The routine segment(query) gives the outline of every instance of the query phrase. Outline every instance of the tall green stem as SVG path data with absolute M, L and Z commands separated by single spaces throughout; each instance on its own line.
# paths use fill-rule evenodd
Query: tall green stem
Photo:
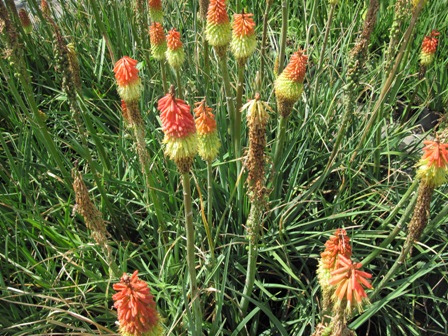
M 202 336 L 202 317 L 199 292 L 197 284 L 195 264 L 195 250 L 194 235 L 193 218 L 192 205 L 190 181 L 189 173 L 182 174 L 184 207 L 185 213 L 185 223 L 187 243 L 187 262 L 190 281 L 190 294 L 194 321 L 192 326 L 190 326 L 193 336 Z
M 178 68 L 176 68 L 175 71 L 177 87 L 176 91 L 177 93 L 178 98 L 183 99 L 182 87 L 181 84 L 180 73 L 180 69 Z
M 207 221 L 209 226 L 212 225 L 212 212 L 213 188 L 212 184 L 213 182 L 212 169 L 212 165 L 210 161 L 207 161 Z M 209 248 L 212 249 L 213 243 L 213 241 L 209 242 Z
M 282 179 L 282 173 L 280 170 L 281 166 L 281 162 L 284 144 L 285 140 L 286 128 L 288 122 L 289 116 L 287 117 L 280 116 L 276 136 L 276 142 L 274 154 L 273 165 L 274 172 L 275 176 L 274 181 L 274 188 L 273 195 L 274 199 L 278 198 L 281 188 L 282 183 L 280 182 Z
M 286 45 L 287 32 L 288 28 L 288 13 L 289 1 L 287 0 L 282 0 L 282 24 L 280 42 L 280 47 L 278 59 L 278 66 L 277 75 L 278 75 L 283 71 Z
M 262 213 L 262 205 L 256 201 L 252 203 L 251 208 L 248 219 L 246 225 L 248 231 L 249 247 L 248 262 L 247 267 L 245 284 L 242 297 L 240 303 L 240 307 L 243 317 L 246 314 L 249 303 L 249 298 L 252 294 L 255 278 L 257 268 L 256 265 L 258 254 L 258 247 L 259 233 L 262 225 L 260 224 Z
M 263 82 L 264 76 L 265 56 L 267 47 L 266 43 L 267 37 L 268 17 L 270 6 L 271 8 L 272 1 L 266 1 L 266 6 L 265 11 L 263 17 L 263 22 L 262 39 L 261 43 L 260 64 L 260 73 L 258 87 L 258 89 L 261 93 Z
M 321 53 L 317 69 L 317 73 L 320 70 L 324 59 L 326 47 L 328 41 L 329 33 L 331 26 L 333 18 L 336 5 L 332 3 L 331 7 L 327 22 L 326 29 L 324 37 L 323 45 L 322 46 Z
M 163 92 L 166 93 L 168 92 L 168 87 L 166 73 L 166 62 L 167 61 L 164 60 L 160 61 L 160 67 L 161 71 L 162 81 Z

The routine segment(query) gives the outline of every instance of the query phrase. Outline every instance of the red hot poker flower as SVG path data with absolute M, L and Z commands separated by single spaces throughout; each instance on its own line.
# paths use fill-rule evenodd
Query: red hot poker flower
M 300 49 L 292 55 L 290 59 L 289 63 L 286 67 L 283 72 L 286 77 L 293 81 L 302 83 L 304 79 L 306 71 L 306 66 L 308 57 L 302 53 L 305 51 Z
M 158 10 L 162 10 L 162 1 L 160 0 L 148 0 L 148 7 L 151 9 Z
M 207 15 L 207 21 L 209 24 L 216 25 L 224 24 L 229 22 L 229 19 L 226 8 L 226 1 L 224 0 L 210 0 Z
M 150 27 L 149 31 L 151 44 L 154 44 L 159 45 L 166 42 L 166 39 L 163 27 L 159 22 L 154 22 Z
M 331 276 L 329 284 L 333 286 L 337 286 L 336 290 L 334 293 L 335 299 L 339 299 L 336 304 L 340 306 L 346 304 L 346 309 L 348 313 L 352 312 L 353 306 L 352 308 L 353 299 L 355 300 L 359 310 L 363 309 L 362 308 L 363 301 L 368 301 L 368 297 L 363 287 L 371 289 L 373 288 L 368 279 L 372 278 L 371 274 L 358 270 L 362 267 L 362 263 L 354 263 L 349 259 L 342 255 L 339 255 L 337 268 L 331 272 Z
M 426 53 L 435 53 L 438 45 L 438 41 L 437 36 L 441 34 L 436 30 L 433 30 L 430 35 L 431 36 L 425 36 L 422 43 L 422 51 Z
M 433 187 L 436 187 L 446 182 L 446 179 L 448 171 L 448 144 L 442 144 L 439 140 L 433 141 L 428 141 L 423 142 L 425 146 L 423 149 L 424 153 L 417 165 L 419 168 L 417 172 L 417 176 Z
M 333 270 L 337 265 L 337 258 L 340 254 L 347 258 L 350 258 L 352 254 L 350 242 L 350 239 L 347 235 L 346 230 L 342 229 L 337 229 L 334 234 L 334 235 L 329 238 L 325 244 L 326 247 L 324 252 L 321 255 L 323 265 L 329 270 Z
M 120 332 L 125 335 L 129 335 L 140 336 L 151 331 L 151 335 L 162 335 L 161 325 L 159 323 L 160 318 L 156 309 L 156 305 L 146 283 L 138 278 L 138 271 L 136 270 L 130 278 L 125 272 L 119 282 L 112 287 L 118 292 L 111 297 L 114 301 L 114 306 L 117 310 L 118 319 L 120 324 Z
M 158 108 L 161 112 L 160 116 L 162 123 L 162 129 L 166 137 L 173 138 L 183 138 L 196 132 L 195 123 L 192 115 L 190 112 L 190 106 L 186 104 L 186 102 L 180 99 L 175 98 L 173 94 L 168 93 L 158 101 Z
M 255 32 L 255 23 L 252 18 L 254 14 L 248 13 L 243 13 L 241 14 L 234 14 L 234 20 L 232 26 L 233 32 L 236 37 L 244 37 L 253 35 Z
M 116 63 L 113 70 L 115 74 L 116 79 L 119 86 L 125 86 L 130 84 L 134 82 L 139 79 L 138 72 L 140 71 L 136 67 L 138 61 L 131 58 L 127 56 L 124 56 L 118 61 Z
M 216 131 L 216 122 L 215 117 L 212 112 L 213 109 L 207 106 L 205 99 L 203 101 L 195 103 L 195 108 L 194 110 L 196 118 L 195 121 L 197 130 L 199 135 L 206 134 Z
M 183 45 L 180 39 L 180 33 L 173 28 L 168 33 L 167 38 L 166 36 L 167 41 L 167 45 L 170 50 L 174 51 L 180 48 L 182 48 L 182 44 Z

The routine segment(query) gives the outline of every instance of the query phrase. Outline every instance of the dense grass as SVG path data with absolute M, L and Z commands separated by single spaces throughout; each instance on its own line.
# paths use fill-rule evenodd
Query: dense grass
M 112 284 L 118 281 L 79 215 L 73 215 L 74 195 L 70 173 L 76 160 L 93 199 L 107 223 L 113 254 L 121 272 L 140 271 L 140 276 L 150 285 L 168 335 L 188 335 L 190 317 L 187 313 L 188 287 L 181 179 L 174 164 L 164 157 L 157 100 L 164 95 L 158 63 L 150 57 L 147 36 L 140 37 L 131 1 L 64 1 L 55 20 L 67 42 L 74 42 L 78 55 L 83 85 L 78 101 L 86 134 L 80 134 L 62 87 L 62 76 L 55 59 L 53 29 L 42 17 L 35 0 L 27 1 L 35 22 L 30 36 L 17 25 L 30 83 L 29 87 L 16 62 L 3 56 L 0 60 L 0 142 L 0 263 L 0 333 L 5 335 L 52 334 L 115 334 L 116 313 L 111 307 Z M 341 122 L 349 53 L 361 29 L 367 1 L 343 1 L 336 8 L 322 69 L 317 70 L 329 8 L 327 1 L 290 1 L 286 56 L 301 47 L 307 50 L 309 61 L 304 93 L 289 120 L 286 143 L 280 167 L 283 178 L 278 199 L 271 196 L 262 234 L 255 287 L 246 318 L 239 315 L 238 304 L 243 290 L 247 263 L 245 223 L 250 206 L 248 197 L 237 203 L 237 172 L 228 132 L 228 111 L 216 56 L 210 52 L 211 72 L 205 74 L 202 39 L 203 23 L 199 18 L 197 1 L 164 1 L 165 30 L 175 27 L 181 32 L 187 58 L 182 70 L 183 97 L 192 105 L 206 95 L 217 116 L 220 137 L 223 144 L 218 159 L 213 163 L 214 191 L 212 232 L 216 247 L 217 265 L 212 265 L 201 213 L 206 211 L 206 165 L 199 158 L 195 159 L 192 184 L 198 279 L 204 313 L 204 331 L 210 335 L 310 335 L 319 321 L 320 291 L 316 276 L 317 261 L 327 238 L 337 227 L 345 227 L 351 239 L 356 260 L 361 261 L 377 248 L 399 222 L 404 225 L 399 234 L 365 269 L 374 275 L 374 288 L 394 263 L 403 244 L 416 193 L 404 197 L 415 176 L 414 166 L 421 155 L 421 140 L 435 132 L 422 133 L 416 124 L 421 112 L 427 109 L 444 114 L 448 103 L 448 0 L 429 1 L 421 14 L 404 57 L 382 107 L 382 117 L 361 144 L 361 137 L 384 83 L 384 55 L 393 18 L 393 0 L 382 1 L 356 97 L 356 109 L 330 171 L 324 175 Z M 448 335 L 448 282 L 447 185 L 435 191 L 428 226 L 409 258 L 372 303 L 349 324 L 360 335 Z M 107 33 L 115 60 L 127 55 L 139 60 L 144 89 L 140 105 L 146 125 L 146 144 L 152 160 L 152 171 L 170 242 L 162 245 L 152 204 L 148 205 L 143 178 L 130 131 L 123 122 L 112 69 L 114 63 L 102 34 Z M 273 88 L 275 58 L 278 52 L 281 27 L 281 1 L 274 1 L 268 13 L 268 45 L 261 97 L 276 110 Z M 434 28 L 441 32 L 435 63 L 427 69 L 426 80 L 420 83 L 417 77 L 421 40 Z M 265 1 L 230 1 L 229 14 L 238 8 L 254 14 L 260 41 Z M 246 65 L 244 102 L 253 98 L 256 89 L 255 80 L 261 62 L 258 51 Z M 272 152 L 278 117 L 273 111 L 268 129 L 268 155 Z M 236 84 L 236 63 L 230 55 L 228 64 L 231 81 Z M 273 188 L 274 175 L 268 162 L 268 187 Z M 1 48 L 7 53 L 6 35 L 2 35 Z M 243 125 L 242 146 L 247 146 L 246 129 Z M 382 135 L 378 142 L 373 140 L 378 128 Z M 168 72 L 169 83 L 175 83 L 174 73 Z M 410 108 L 409 120 L 403 120 L 405 109 Z M 415 133 L 414 142 L 403 141 Z

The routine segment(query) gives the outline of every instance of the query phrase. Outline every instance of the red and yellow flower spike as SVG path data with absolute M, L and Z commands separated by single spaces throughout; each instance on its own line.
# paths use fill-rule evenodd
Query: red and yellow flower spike
M 417 177 L 424 181 L 428 185 L 434 188 L 439 186 L 447 181 L 448 165 L 448 144 L 440 143 L 440 140 L 432 141 L 427 140 L 423 142 L 425 146 L 423 149 L 424 153 L 417 165 L 419 167 L 417 171 Z
M 151 52 L 154 58 L 160 61 L 161 60 L 165 59 L 166 55 L 165 54 L 167 50 L 167 43 L 165 33 L 162 25 L 158 22 L 153 22 L 149 29 L 150 40 L 151 44 Z
M 206 32 L 206 38 L 211 46 L 216 47 L 223 47 L 228 45 L 231 39 L 231 27 L 226 7 L 226 0 L 210 0 L 207 15 L 207 20 L 205 34 Z
M 114 306 L 117 310 L 117 314 L 119 322 L 119 330 L 122 336 L 159 336 L 163 335 L 163 328 L 161 324 L 160 317 L 156 309 L 156 305 L 148 287 L 146 283 L 138 278 L 138 272 L 137 270 L 129 277 L 125 272 L 118 283 L 112 286 L 118 292 L 111 297 L 114 301 Z
M 354 308 L 353 303 L 355 303 L 360 312 L 364 303 L 368 302 L 368 298 L 364 288 L 372 289 L 372 286 L 368 280 L 373 276 L 367 272 L 359 271 L 363 264 L 359 263 L 354 263 L 348 258 L 341 254 L 338 259 L 338 264 L 335 270 L 331 271 L 331 277 L 329 281 L 329 284 L 336 287 L 334 294 L 334 300 L 336 303 L 334 309 L 335 314 L 341 308 L 343 308 L 348 316 L 352 313 Z
M 167 46 L 166 57 L 169 64 L 173 69 L 179 69 L 181 66 L 185 59 L 185 54 L 183 48 L 183 44 L 180 39 L 180 33 L 173 28 L 168 33 L 167 38 L 166 36 L 167 42 Z
M 425 66 L 428 66 L 433 62 L 435 54 L 437 50 L 438 42 L 437 36 L 441 34 L 436 30 L 432 30 L 431 34 L 429 36 L 425 36 L 423 40 L 421 49 L 420 58 L 420 63 Z
M 157 22 L 162 23 L 163 21 L 163 16 L 162 1 L 160 0 L 148 0 L 148 4 L 150 17 L 154 24 L 154 22 Z
M 118 88 L 117 90 L 121 98 L 127 103 L 136 101 L 140 98 L 142 89 L 141 80 L 138 74 L 139 70 L 135 67 L 139 62 L 127 56 L 124 56 L 118 61 L 116 63 L 113 70 L 117 81 Z
M 280 75 L 275 81 L 274 85 L 275 95 L 276 95 L 279 107 L 279 111 L 282 116 L 286 117 L 292 112 L 292 107 L 298 100 L 303 91 L 303 83 L 306 71 L 306 67 L 308 58 L 305 54 L 303 50 L 300 49 L 292 55 L 288 64 Z
M 245 60 L 254 53 L 257 44 L 255 32 L 255 23 L 252 18 L 253 14 L 244 12 L 241 14 L 234 14 L 234 20 L 232 26 L 232 40 L 230 45 L 232 52 L 237 59 L 241 59 Z
M 198 135 L 198 152 L 201 158 L 205 161 L 213 161 L 217 157 L 221 143 L 218 135 L 216 122 L 214 114 L 212 112 L 212 108 L 208 107 L 206 103 L 205 98 L 200 102 L 195 103 L 195 107 L 194 111 L 196 117 L 195 122 Z
M 174 86 L 171 86 L 170 92 L 168 93 L 158 101 L 158 108 L 161 113 L 160 116 L 162 124 L 162 129 L 165 135 L 163 142 L 166 144 L 165 154 L 176 163 L 181 173 L 185 173 L 189 171 L 194 157 L 198 151 L 198 141 L 195 123 L 192 115 L 190 112 L 190 106 L 183 100 L 175 98 Z
M 322 293 L 324 310 L 328 309 L 330 305 L 334 291 L 333 287 L 329 283 L 331 276 L 331 272 L 336 269 L 340 255 L 341 255 L 347 258 L 351 258 L 352 252 L 350 243 L 350 239 L 347 235 L 346 230 L 342 229 L 337 229 L 331 237 L 327 241 L 325 244 L 325 250 L 321 254 L 321 259 L 319 260 L 319 264 L 317 274 Z

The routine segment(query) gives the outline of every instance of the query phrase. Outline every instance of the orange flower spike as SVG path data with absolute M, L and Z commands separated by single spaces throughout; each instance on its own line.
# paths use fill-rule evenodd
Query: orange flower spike
M 231 27 L 226 7 L 226 0 L 210 0 L 207 14 L 206 31 L 206 37 L 210 45 L 214 47 L 219 47 L 226 46 L 230 42 L 231 38 Z
M 210 133 L 216 131 L 216 122 L 215 117 L 212 112 L 213 109 L 207 106 L 205 100 L 195 103 L 195 108 L 194 110 L 196 118 L 195 121 L 197 130 L 199 135 Z
M 306 66 L 308 58 L 307 56 L 303 54 L 303 50 L 300 49 L 292 55 L 288 64 L 274 83 L 274 88 L 279 108 L 279 112 L 283 117 L 287 117 L 291 113 L 293 105 L 298 101 L 303 91 L 303 81 L 305 76 Z
M 139 70 L 135 67 L 139 62 L 127 56 L 124 56 L 118 61 L 116 63 L 113 70 L 114 71 L 118 86 L 117 90 L 121 98 L 126 102 L 130 102 L 135 101 L 139 99 L 141 94 L 141 80 L 138 74 Z
M 138 271 L 135 271 L 130 278 L 125 272 L 119 282 L 112 287 L 118 292 L 111 297 L 114 301 L 114 306 L 117 310 L 117 314 L 119 322 L 119 327 L 120 333 L 124 336 L 147 336 L 158 336 L 163 334 L 163 329 L 160 323 L 160 317 L 156 309 L 156 305 L 146 283 L 138 278 Z
M 148 0 L 148 4 L 150 17 L 153 22 L 157 22 L 162 23 L 163 19 L 163 15 L 162 2 L 161 0 Z
M 439 140 L 433 141 L 428 140 L 423 142 L 425 146 L 423 149 L 424 154 L 420 160 L 416 165 L 420 167 L 417 172 L 417 176 L 423 180 L 431 186 L 436 187 L 446 182 L 446 179 L 448 171 L 448 144 L 442 144 Z
M 303 82 L 305 76 L 308 57 L 302 53 L 305 51 L 299 49 L 299 50 L 292 55 L 289 63 L 284 70 L 285 76 L 291 80 L 295 82 Z
M 255 23 L 252 18 L 254 14 L 248 13 L 243 13 L 241 14 L 235 14 L 234 17 L 234 21 L 232 25 L 233 31 L 235 36 L 240 38 L 243 37 L 250 36 L 255 34 Z
M 150 27 L 149 31 L 151 46 L 151 52 L 154 58 L 158 60 L 162 60 L 165 59 L 165 55 L 167 48 L 167 43 L 165 33 L 162 25 L 158 22 L 154 22 Z
M 158 101 L 158 108 L 161 112 L 160 117 L 162 124 L 162 129 L 165 135 L 163 142 L 166 144 L 165 150 L 165 154 L 177 164 L 182 173 L 188 172 L 191 166 L 192 161 L 198 150 L 198 139 L 194 120 L 190 110 L 190 106 L 184 101 L 180 99 L 176 99 L 174 95 L 174 88 L 172 85 L 171 92 L 167 94 Z
M 437 38 L 440 34 L 437 30 L 433 30 L 429 36 L 425 36 L 423 40 L 421 49 L 420 58 L 420 63 L 425 66 L 429 65 L 433 62 L 437 48 L 438 44 L 438 40 Z
M 361 311 L 363 302 L 367 300 L 367 295 L 364 288 L 372 289 L 373 287 L 367 279 L 373 278 L 371 274 L 358 270 L 362 267 L 362 263 L 354 263 L 348 258 L 342 255 L 339 255 L 337 268 L 330 273 L 331 277 L 328 283 L 333 286 L 337 286 L 334 295 L 338 300 L 336 303 L 336 307 L 341 307 L 341 305 L 345 305 L 345 309 L 349 315 L 352 311 L 352 302 L 354 297 L 359 311 L 360 309 Z
M 232 26 L 232 34 L 231 49 L 233 53 L 237 59 L 246 59 L 254 53 L 257 44 L 255 32 L 255 23 L 252 18 L 253 14 L 247 13 L 240 14 L 234 14 L 234 20 Z
M 183 48 L 183 44 L 180 39 L 180 33 L 174 29 L 173 29 L 168 32 L 168 34 L 166 38 L 167 42 L 167 46 L 166 57 L 168 62 L 172 68 L 176 69 L 180 68 L 185 59 L 185 54 Z
M 215 117 L 212 112 L 212 108 L 207 107 L 205 99 L 200 102 L 195 103 L 196 108 L 194 110 L 196 118 L 195 121 L 198 134 L 199 145 L 198 149 L 200 157 L 205 161 L 211 161 L 215 159 L 219 153 L 219 149 L 221 145 L 217 130 L 217 127 Z

